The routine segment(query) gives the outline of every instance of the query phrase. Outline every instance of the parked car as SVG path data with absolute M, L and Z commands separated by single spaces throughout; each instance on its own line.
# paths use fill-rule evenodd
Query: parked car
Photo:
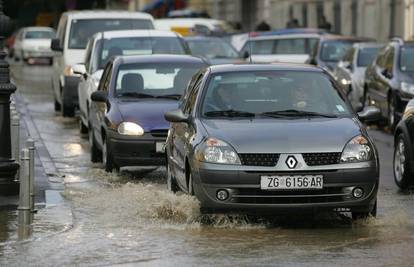
M 221 36 L 230 33 L 234 31 L 233 27 L 225 21 L 207 18 L 167 18 L 163 19 L 155 19 L 155 25 L 156 29 L 161 30 L 169 30 L 174 31 L 184 36 L 199 35 L 210 35 Z
M 281 33 L 277 32 L 274 34 L 265 32 L 261 33 L 252 34 L 241 50 L 241 54 L 246 58 L 250 58 L 252 62 L 277 62 L 300 63 L 304 63 L 307 61 L 312 50 L 322 35 L 319 33 Z
M 77 89 L 80 76 L 74 73 L 73 66 L 78 63 L 82 63 L 84 59 L 86 46 L 89 38 L 98 32 L 104 31 L 117 30 L 148 29 L 154 29 L 152 15 L 138 12 L 114 11 L 71 11 L 63 13 L 60 19 L 57 31 L 57 39 L 53 39 L 51 45 L 52 50 L 56 51 L 53 63 L 52 85 L 54 93 L 54 102 L 56 111 L 61 110 L 63 116 L 68 117 L 73 117 L 75 113 L 75 109 L 78 105 L 78 91 Z
M 207 65 L 202 59 L 186 55 L 143 55 L 139 56 L 121 56 L 110 59 L 105 68 L 97 91 L 91 94 L 91 98 L 93 102 L 91 106 L 89 128 L 89 139 L 91 150 L 91 159 L 93 163 L 102 159 L 106 171 L 110 172 L 114 169 L 127 166 L 157 166 L 165 164 L 164 146 L 167 135 L 169 124 L 164 118 L 164 112 L 178 108 L 179 100 L 193 74 Z
M 80 116 L 80 129 L 81 133 L 86 133 L 88 129 L 88 120 L 91 101 L 90 96 L 97 88 L 105 66 L 112 56 L 131 55 L 166 54 L 189 54 L 188 48 L 184 40 L 176 33 L 169 31 L 147 30 L 129 30 L 127 31 L 117 31 L 101 32 L 94 35 L 88 42 L 86 49 L 84 64 L 76 64 L 73 68 L 75 74 L 80 74 L 80 81 L 78 87 L 78 92 Z
M 241 62 L 244 61 L 241 57 L 239 53 L 232 47 L 232 45 L 220 38 L 216 37 L 210 37 L 198 36 L 196 37 L 186 37 L 185 39 L 189 47 L 190 51 L 192 55 L 202 57 L 206 59 L 210 64 L 221 64 Z
M 165 118 L 172 123 L 166 143 L 168 188 L 173 191 L 181 190 L 198 198 L 203 212 L 229 211 L 246 212 L 311 212 L 320 210 L 341 211 L 351 211 L 354 218 L 375 216 L 379 173 L 379 164 L 377 150 L 361 121 L 375 119 L 379 114 L 378 108 L 370 107 L 357 115 L 352 110 L 345 96 L 326 72 L 312 66 L 281 64 L 251 64 L 247 65 L 218 65 L 207 68 L 194 76 L 179 108 L 166 113 Z
M 414 97 L 414 42 L 405 42 L 399 39 L 390 42 L 387 46 L 382 49 L 372 64 L 367 68 L 365 80 L 366 101 L 368 105 L 374 105 L 380 108 L 384 119 L 386 119 L 388 125 L 392 130 L 400 119 L 408 101 Z
M 414 183 L 414 100 L 411 100 L 406 107 L 405 111 L 403 115 L 402 119 L 397 126 L 394 136 L 394 148 L 394 175 L 396 184 L 402 189 L 406 189 Z
M 346 93 L 349 100 L 353 107 L 357 111 L 363 107 L 364 103 L 364 95 L 365 73 L 367 66 L 372 63 L 379 51 L 383 46 L 382 44 L 374 43 L 355 43 L 348 51 L 335 68 L 333 75 L 339 84 Z
M 321 38 L 313 48 L 311 55 L 306 63 L 318 66 L 324 68 L 331 73 L 333 72 L 337 64 L 345 55 L 354 43 L 365 42 L 372 42 L 376 40 L 368 38 L 364 38 L 348 36 L 330 35 L 326 35 Z
M 50 47 L 51 45 L 51 41 L 56 35 L 54 29 L 47 27 L 26 27 L 19 30 L 14 41 L 13 48 L 13 53 L 15 60 L 22 60 L 29 64 L 42 63 L 46 63 L 51 64 L 53 57 L 53 52 Z

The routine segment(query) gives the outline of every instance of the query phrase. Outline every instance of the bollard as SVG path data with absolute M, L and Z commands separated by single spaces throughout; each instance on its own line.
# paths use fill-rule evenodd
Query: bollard
M 30 192 L 29 175 L 30 171 L 29 170 L 30 164 L 29 149 L 26 148 L 22 149 L 21 161 L 21 166 L 20 173 L 21 171 L 20 186 L 19 202 L 18 213 L 18 219 L 19 225 L 26 225 L 31 224 L 31 220 L 30 205 Z
M 12 158 L 14 158 L 18 164 L 19 162 L 20 164 L 20 159 L 19 155 L 20 149 L 20 117 L 17 112 L 11 115 L 11 138 L 12 144 L 11 142 L 12 148 Z M 15 181 L 18 182 L 20 178 L 20 171 L 18 170 L 15 177 Z
M 28 174 L 29 179 L 30 197 L 30 212 L 33 213 L 35 212 L 35 205 L 34 200 L 35 196 L 34 192 L 34 188 L 35 168 L 35 145 L 34 140 L 29 138 L 26 142 L 26 147 L 29 151 L 29 176 Z

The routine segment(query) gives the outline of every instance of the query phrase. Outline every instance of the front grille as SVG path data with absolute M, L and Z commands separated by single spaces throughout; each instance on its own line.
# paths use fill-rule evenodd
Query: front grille
M 239 154 L 242 165 L 251 166 L 262 166 L 267 167 L 276 166 L 277 163 L 279 158 L 280 154 Z
M 340 163 L 341 153 L 335 152 L 331 153 L 303 153 L 302 155 L 305 161 L 308 166 L 314 166 L 327 165 L 338 164 Z
M 160 137 L 167 138 L 168 132 L 168 130 L 152 130 L 151 133 L 152 136 L 155 137 Z
M 263 204 L 297 204 L 316 203 L 339 202 L 343 202 L 348 195 L 342 191 L 343 187 L 328 187 L 318 190 L 302 190 L 270 191 L 253 188 L 240 188 L 234 191 L 231 201 L 234 203 Z

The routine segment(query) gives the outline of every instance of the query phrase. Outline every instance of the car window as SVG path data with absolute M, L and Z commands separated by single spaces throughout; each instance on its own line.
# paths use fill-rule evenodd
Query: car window
M 386 68 L 388 72 L 391 73 L 393 72 L 394 61 L 395 55 L 395 48 L 391 46 L 387 53 L 385 61 L 385 70 Z
M 127 37 L 123 38 L 101 39 L 97 41 L 100 52 L 97 58 L 98 62 L 97 63 L 99 69 L 103 68 L 108 61 L 114 56 L 131 55 L 165 54 L 186 54 L 183 44 L 178 37 L 149 37 Z
M 236 50 L 228 43 L 222 40 L 218 39 L 203 39 L 201 40 L 187 40 L 192 55 L 201 56 L 209 58 L 238 58 L 239 56 Z
M 258 54 L 256 55 L 267 54 L 272 54 L 273 50 L 274 42 L 273 40 L 256 40 L 248 42 L 246 48 L 248 52 L 250 49 L 249 45 L 250 43 L 251 47 L 252 54 Z
M 351 64 L 353 63 L 354 54 L 355 52 L 355 48 L 353 47 L 351 48 L 350 48 L 343 58 L 342 60 L 345 62 L 347 62 Z
M 373 59 L 374 60 L 380 49 L 380 47 L 371 47 L 367 48 L 363 48 L 359 49 L 358 54 L 357 66 L 360 67 L 365 67 L 372 63 Z
M 50 39 L 55 38 L 55 33 L 51 31 L 27 31 L 24 37 L 26 39 Z
M 276 40 L 275 43 L 275 47 L 274 54 L 307 54 L 306 43 L 304 38 L 298 38 L 296 39 L 284 39 Z
M 193 110 L 201 84 L 203 79 L 203 75 L 201 74 L 200 74 L 195 81 L 195 83 L 193 87 L 191 87 L 187 98 L 183 108 L 183 113 L 186 114 L 191 114 Z
M 232 72 L 213 75 L 210 80 L 202 102 L 202 114 L 208 114 L 208 112 L 227 110 L 234 110 L 258 114 L 269 112 L 288 110 L 295 110 L 307 112 L 314 112 L 339 116 L 349 116 L 351 113 L 345 100 L 327 75 L 322 73 L 301 71 L 250 71 L 248 72 Z
M 98 90 L 104 90 L 104 84 L 105 84 L 107 80 L 109 80 L 111 73 L 112 68 L 112 64 L 110 65 L 108 64 L 105 68 L 103 72 L 102 76 L 100 80 L 100 82 L 98 86 Z
M 406 72 L 414 72 L 414 46 L 410 46 L 408 47 L 401 47 L 400 52 L 400 62 L 399 67 L 401 71 Z
M 98 32 L 104 31 L 142 29 L 153 29 L 153 26 L 151 20 L 139 19 L 108 19 L 76 19 L 72 20 L 70 32 L 68 48 L 73 49 L 85 49 L 88 39 L 91 36 Z
M 385 68 L 386 64 L 386 61 L 387 53 L 389 49 L 389 47 L 383 47 L 385 48 L 381 49 L 377 57 L 376 63 L 378 67 L 383 68 L 381 69 Z
M 85 67 L 87 71 L 90 71 L 90 65 L 91 65 L 90 63 L 92 52 L 93 45 L 94 39 L 90 39 L 88 42 L 86 49 L 85 58 L 84 63 L 85 61 Z
M 352 47 L 353 43 L 354 42 L 348 41 L 335 40 L 333 41 L 328 41 L 323 43 L 322 45 L 320 58 L 324 61 L 333 62 L 337 62 L 342 59 L 348 50 L 348 49 Z
M 102 90 L 108 92 L 110 88 L 109 89 L 110 84 L 112 71 L 113 66 L 114 65 L 110 64 L 108 66 L 106 77 L 102 86 Z
M 115 95 L 119 97 L 155 97 L 169 95 L 174 95 L 181 96 L 184 92 L 192 76 L 204 66 L 202 62 L 197 63 L 169 62 L 168 63 L 162 62 L 156 63 L 129 63 L 121 65 L 118 69 L 116 81 L 116 90 Z

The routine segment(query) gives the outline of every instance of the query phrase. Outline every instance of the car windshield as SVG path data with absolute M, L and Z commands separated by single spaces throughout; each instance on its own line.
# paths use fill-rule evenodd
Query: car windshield
M 358 57 L 357 64 L 358 67 L 365 67 L 369 65 L 374 59 L 378 53 L 381 48 L 379 47 L 373 47 L 369 48 L 361 48 L 358 53 Z
M 239 56 L 236 50 L 228 43 L 222 40 L 218 39 L 204 39 L 200 40 L 187 40 L 187 42 L 193 55 L 206 57 L 209 58 L 238 58 Z
M 101 69 L 105 66 L 109 59 L 115 56 L 128 55 L 137 55 L 160 54 L 187 54 L 182 43 L 179 38 L 175 37 L 126 37 L 124 38 L 118 38 L 99 40 L 97 46 L 100 50 L 97 65 Z
M 314 46 L 318 42 L 318 38 L 285 38 L 287 39 L 264 40 L 256 40 L 248 42 L 244 50 L 249 52 L 249 44 L 251 44 L 252 54 L 258 54 L 256 55 L 265 54 L 286 54 L 284 55 L 293 54 L 291 55 L 300 54 L 310 54 Z
M 149 98 L 166 98 L 179 99 L 187 86 L 193 75 L 205 65 L 202 63 L 177 63 L 172 62 L 170 63 L 144 63 L 124 64 L 119 67 L 116 82 L 116 89 L 115 96 L 120 97 Z
M 55 33 L 52 31 L 27 31 L 24 38 L 27 39 L 51 39 L 55 37 Z
M 329 117 L 346 116 L 351 114 L 345 101 L 326 74 L 313 72 L 299 71 L 251 71 L 247 72 L 232 72 L 214 75 L 210 80 L 204 98 L 202 108 L 202 114 L 207 117 L 245 117 L 260 116 L 281 118 L 290 117 L 313 116 Z
M 323 43 L 322 46 L 321 53 L 321 57 L 320 55 L 321 60 L 331 62 L 339 62 L 344 56 L 348 50 L 349 49 L 350 49 L 354 42 L 350 41 L 345 41 L 337 40 L 335 41 L 328 41 Z
M 401 47 L 400 60 L 400 67 L 401 71 L 406 72 L 414 72 L 414 46 L 412 47 Z
M 139 19 L 77 19 L 79 20 L 74 19 L 72 22 L 69 39 L 69 45 L 68 45 L 70 49 L 85 49 L 88 39 L 97 32 L 118 30 L 147 29 L 154 29 L 151 20 Z

